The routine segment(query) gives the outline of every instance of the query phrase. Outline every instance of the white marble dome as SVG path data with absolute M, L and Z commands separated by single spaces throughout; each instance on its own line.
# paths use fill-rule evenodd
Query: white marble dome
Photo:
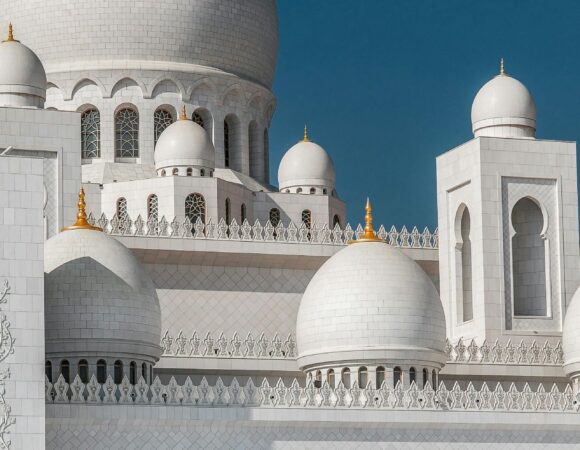
M 381 241 L 356 242 L 338 252 L 321 266 L 310 282 L 302 298 L 298 313 L 296 332 L 299 368 L 306 372 L 325 367 L 346 367 L 355 365 L 412 366 L 439 369 L 445 364 L 445 346 L 446 332 L 443 308 L 435 286 L 418 264 L 397 249 Z
M 166 128 L 159 137 L 155 149 L 154 155 L 155 167 L 159 174 L 164 169 L 167 175 L 171 175 L 172 171 L 176 168 L 180 175 L 187 175 L 187 168 L 194 168 L 198 175 L 203 168 L 205 174 L 209 175 L 209 171 L 215 169 L 215 150 L 206 130 L 191 120 L 182 119 L 175 122 Z
M 502 70 L 500 74 L 489 81 L 479 90 L 472 104 L 471 117 L 474 136 L 506 137 L 523 138 L 534 138 L 536 128 L 536 108 L 534 100 L 528 89 L 518 80 L 506 74 Z
M 143 62 L 142 66 L 152 63 L 157 64 L 157 70 L 171 70 L 192 71 L 193 66 L 209 68 L 233 74 L 256 82 L 269 88 L 272 84 L 276 64 L 278 40 L 278 24 L 275 0 L 246 0 L 242 1 L 220 0 L 166 0 L 162 3 L 152 0 L 118 0 L 107 2 L 88 0 L 75 0 L 74 5 L 68 0 L 27 0 L 25 8 L 19 0 L 4 0 L 0 12 L 0 23 L 12 21 L 26 41 L 39 54 L 49 73 L 91 67 L 109 68 L 122 67 L 130 62 Z
M 61 232 L 47 241 L 44 248 L 45 274 L 45 327 L 47 359 L 67 358 L 73 362 L 75 358 L 86 358 L 93 361 L 97 358 L 130 360 L 152 364 L 160 358 L 161 320 L 160 305 L 153 282 L 135 257 L 124 245 L 100 231 L 85 229 L 76 229 Z
M 318 193 L 326 193 L 330 194 L 335 187 L 336 174 L 333 162 L 329 155 L 320 145 L 305 139 L 292 146 L 284 155 L 279 165 L 278 174 L 279 189 L 283 192 L 296 192 L 309 193 L 311 189 L 316 189 Z
M 27 107 L 42 108 L 46 97 L 47 79 L 43 65 L 37 55 L 29 48 L 18 41 L 13 39 L 10 32 L 9 38 L 0 43 L 0 106 Z
M 566 312 L 564 323 L 562 340 L 564 356 L 564 362 L 563 367 L 566 375 L 573 379 L 580 380 L 580 292 L 580 288 L 578 288 L 575 293 L 569 306 Z

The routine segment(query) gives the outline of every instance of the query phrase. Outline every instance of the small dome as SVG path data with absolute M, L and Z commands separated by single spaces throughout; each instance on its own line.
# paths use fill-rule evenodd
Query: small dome
M 572 378 L 580 378 L 580 326 L 578 325 L 580 322 L 580 289 L 578 287 L 567 310 L 564 322 L 562 340 L 564 356 L 564 362 L 563 367 L 566 375 Z
M 213 169 L 215 168 L 215 149 L 206 131 L 200 126 L 193 121 L 182 118 L 169 126 L 162 132 L 158 140 L 155 148 L 154 157 L 156 170 L 175 168 L 191 167 Z
M 27 47 L 14 39 L 12 32 L 12 28 L 10 24 L 8 38 L 0 43 L 0 106 L 27 107 L 43 108 L 46 95 L 47 79 L 43 65 L 35 53 Z
M 382 365 L 414 364 L 439 369 L 445 364 L 445 345 L 446 333 L 444 313 L 436 288 L 423 270 L 410 258 L 396 248 L 374 238 L 362 240 L 350 245 L 337 253 L 322 265 L 310 282 L 303 296 L 298 312 L 296 334 L 298 350 L 298 362 L 301 370 L 309 371 L 322 367 L 375 364 Z
M 536 108 L 534 100 L 527 88 L 519 81 L 503 72 L 503 61 L 500 74 L 485 84 L 479 91 L 473 101 L 471 114 L 473 134 L 477 137 L 481 136 L 500 137 L 529 138 L 535 137 L 536 121 Z
M 47 358 L 124 358 L 153 364 L 160 358 L 161 320 L 160 305 L 153 282 L 135 257 L 124 245 L 100 231 L 81 226 L 62 232 L 47 241 L 44 248 L 45 274 L 45 326 Z
M 325 188 L 330 191 L 334 189 L 336 176 L 333 161 L 325 150 L 317 144 L 309 140 L 305 132 L 305 139 L 299 142 L 289 149 L 283 157 L 280 163 L 278 173 L 278 179 L 280 191 L 287 189 L 300 188 L 307 190 L 314 187 Z

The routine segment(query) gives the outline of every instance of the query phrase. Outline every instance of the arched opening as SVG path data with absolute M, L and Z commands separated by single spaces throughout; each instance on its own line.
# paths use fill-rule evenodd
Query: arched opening
M 307 229 L 311 229 L 312 225 L 312 215 L 310 210 L 303 210 L 301 214 L 301 220 L 304 225 Z
M 178 176 L 179 172 L 178 168 L 173 168 L 172 171 L 172 175 L 174 176 Z
M 226 116 L 224 123 L 224 163 L 225 167 L 235 169 L 233 170 L 241 171 L 242 148 L 240 128 L 240 121 L 233 113 Z
M 79 361 L 78 366 L 78 373 L 80 378 L 83 383 L 88 383 L 89 373 L 87 360 L 83 359 Z
M 120 197 L 122 198 L 117 199 L 116 206 L 116 211 L 117 217 L 120 222 L 127 220 L 128 216 L 128 206 L 126 198 Z
M 314 381 L 314 386 L 317 388 L 321 388 L 322 384 L 322 374 L 320 370 L 319 369 L 316 373 Z
M 335 228 L 338 224 L 339 228 L 341 226 L 340 219 L 340 218 L 336 213 L 333 218 L 333 228 Z
M 158 209 L 159 205 L 158 200 L 158 196 L 155 194 L 150 194 L 147 200 L 147 218 L 156 221 L 158 220 Z
M 462 238 L 461 255 L 462 281 L 462 301 L 463 321 L 465 322 L 473 319 L 473 304 L 472 281 L 472 259 L 470 235 L 470 214 L 468 208 L 465 206 L 461 219 L 461 240 Z
M 428 373 L 427 369 L 424 368 L 422 372 L 423 374 L 423 388 L 425 388 L 428 381 Z
M 213 142 L 212 136 L 213 134 L 212 130 L 213 126 L 213 118 L 209 110 L 202 108 L 197 108 L 192 115 L 192 120 L 203 128 L 206 132 Z
M 312 195 L 316 193 L 316 189 L 314 188 L 310 188 L 310 194 Z
M 161 172 L 161 176 L 164 177 L 166 176 L 166 171 L 164 168 Z
M 436 389 L 437 387 L 437 375 L 435 370 L 433 368 L 432 373 L 432 385 L 433 389 Z
M 326 195 L 327 193 L 327 189 L 325 188 L 324 187 L 322 193 L 323 191 L 323 195 Z
M 101 359 L 97 361 L 97 380 L 100 384 L 105 383 L 107 375 L 107 365 L 106 361 Z
M 277 227 L 280 222 L 280 210 L 277 208 L 271 208 L 269 212 L 269 220 L 271 224 L 273 227 Z
M 52 383 L 53 378 L 52 377 L 52 362 L 47 360 L 45 363 L 45 375 L 48 380 L 48 381 Z
M 60 364 L 60 371 L 66 383 L 70 383 L 70 368 L 69 361 L 67 360 L 62 360 Z
M 409 370 L 409 384 L 416 383 L 416 369 L 413 367 L 412 366 Z
M 192 193 L 187 196 L 185 202 L 185 214 L 191 222 L 193 227 L 199 218 L 204 225 L 206 220 L 206 205 L 204 197 L 198 193 Z
M 174 117 L 168 109 L 160 108 L 154 112 L 154 146 L 156 146 L 158 140 L 163 131 L 170 125 L 174 122 Z
M 81 157 L 84 159 L 100 158 L 100 112 L 95 107 L 91 107 L 82 112 L 81 117 Z
M 131 106 L 132 107 L 124 107 L 118 110 L 115 115 L 115 142 L 116 156 L 119 158 L 135 158 L 139 157 L 139 116 L 135 107 Z
M 247 205 L 243 204 L 241 206 L 241 223 L 243 223 L 247 218 L 246 206 Z
M 229 125 L 227 121 L 224 121 L 224 166 L 227 168 L 231 167 L 230 166 L 230 129 Z
M 531 198 L 522 198 L 515 204 L 511 215 L 512 225 L 515 233 L 512 239 L 512 257 L 513 265 L 512 269 L 513 289 L 513 307 L 515 316 L 548 316 L 548 310 L 546 288 L 546 258 L 545 243 L 543 235 L 544 219 L 540 207 Z
M 398 383 L 403 383 L 402 374 L 401 368 L 397 366 L 393 370 L 393 386 L 396 387 Z
M 131 361 L 130 366 L 130 374 L 129 374 L 130 382 L 133 386 L 134 385 L 136 384 L 137 372 L 137 366 L 135 361 Z
M 328 384 L 331 388 L 335 388 L 335 373 L 333 369 L 329 369 L 327 373 L 327 380 Z
M 230 225 L 231 221 L 231 202 L 229 198 L 226 198 L 225 201 L 225 221 L 227 225 Z
M 260 140 L 258 126 L 255 121 L 251 121 L 248 127 L 249 156 L 250 170 L 250 176 L 257 179 L 262 180 L 263 174 L 263 165 L 262 146 Z
M 186 172 L 186 176 L 192 176 L 193 172 L 193 170 L 190 166 L 189 168 L 187 168 Z
M 363 389 L 366 388 L 368 381 L 368 371 L 366 367 L 359 367 L 358 372 L 359 388 Z
M 123 364 L 121 360 L 117 360 L 114 364 L 114 383 L 119 385 L 122 381 L 123 375 Z
M 203 176 L 201 177 L 205 176 L 205 169 L 200 169 L 200 176 Z
M 302 188 L 297 188 L 296 193 L 302 193 Z
M 141 375 L 144 380 L 147 381 L 147 367 L 146 363 L 142 363 L 141 371 Z
M 381 387 L 385 379 L 385 368 L 381 366 L 378 366 L 376 370 L 376 387 L 377 389 Z
M 341 377 L 343 385 L 347 388 L 351 388 L 350 370 L 349 368 L 345 368 L 342 370 Z

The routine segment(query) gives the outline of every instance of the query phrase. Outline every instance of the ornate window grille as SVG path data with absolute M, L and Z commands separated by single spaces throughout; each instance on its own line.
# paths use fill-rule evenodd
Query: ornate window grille
M 204 197 L 198 193 L 192 193 L 187 196 L 185 202 L 185 213 L 186 217 L 188 217 L 192 224 L 192 226 L 196 224 L 198 217 L 202 223 L 205 223 L 206 217 L 206 205 Z
M 277 227 L 280 222 L 280 212 L 278 208 L 272 208 L 269 213 L 269 220 L 271 224 L 273 227 Z
M 158 220 L 158 199 L 157 195 L 153 194 L 148 197 L 148 201 L 147 208 L 148 218 L 151 219 Z
M 301 219 L 306 228 L 310 229 L 312 225 L 312 220 L 311 211 L 309 210 L 303 210 L 302 212 Z
M 198 112 L 194 112 L 192 118 L 193 122 L 194 122 L 199 125 L 203 128 L 205 129 L 205 123 L 203 118 Z
M 116 209 L 117 217 L 120 222 L 126 220 L 128 217 L 128 211 L 127 202 L 126 198 L 119 198 L 117 201 Z
M 224 121 L 224 163 L 226 168 L 229 168 L 230 162 L 230 145 L 229 126 L 227 122 L 228 121 Z
M 100 112 L 96 109 L 92 108 L 85 111 L 81 114 L 81 155 L 83 159 L 98 158 L 100 157 Z
M 169 111 L 162 109 L 157 109 L 154 114 L 154 144 L 155 146 L 159 138 L 162 133 L 168 126 L 172 124 L 174 120 L 172 115 Z
M 133 109 L 129 108 L 125 108 L 118 111 L 115 116 L 116 153 L 116 157 L 125 157 L 132 158 L 139 157 L 139 118 L 138 113 Z

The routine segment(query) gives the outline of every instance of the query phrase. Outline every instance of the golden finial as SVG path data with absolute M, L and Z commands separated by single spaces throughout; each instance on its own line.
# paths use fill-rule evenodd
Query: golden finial
M 79 229 L 85 229 L 98 231 L 102 231 L 102 229 L 98 227 L 92 225 L 87 221 L 87 217 L 85 209 L 86 207 L 84 190 L 81 186 L 78 196 L 78 204 L 77 202 L 78 209 L 76 222 L 72 225 L 68 227 L 63 228 L 62 231 L 74 230 Z
M 180 119 L 183 120 L 187 120 L 186 107 L 184 103 L 182 106 Z
M 8 34 L 7 39 L 3 42 L 13 42 L 15 41 L 13 31 L 13 26 L 11 22 L 10 21 L 8 28 Z
M 503 56 L 500 60 L 500 75 L 505 75 L 504 60 Z
M 304 127 L 304 131 L 303 142 L 309 142 L 308 130 L 306 124 Z
M 373 241 L 378 242 L 384 242 L 382 239 L 378 238 L 373 228 L 372 210 L 372 206 L 368 197 L 365 208 L 365 224 L 364 233 L 358 239 L 350 241 L 350 243 L 365 242 L 369 242 Z

